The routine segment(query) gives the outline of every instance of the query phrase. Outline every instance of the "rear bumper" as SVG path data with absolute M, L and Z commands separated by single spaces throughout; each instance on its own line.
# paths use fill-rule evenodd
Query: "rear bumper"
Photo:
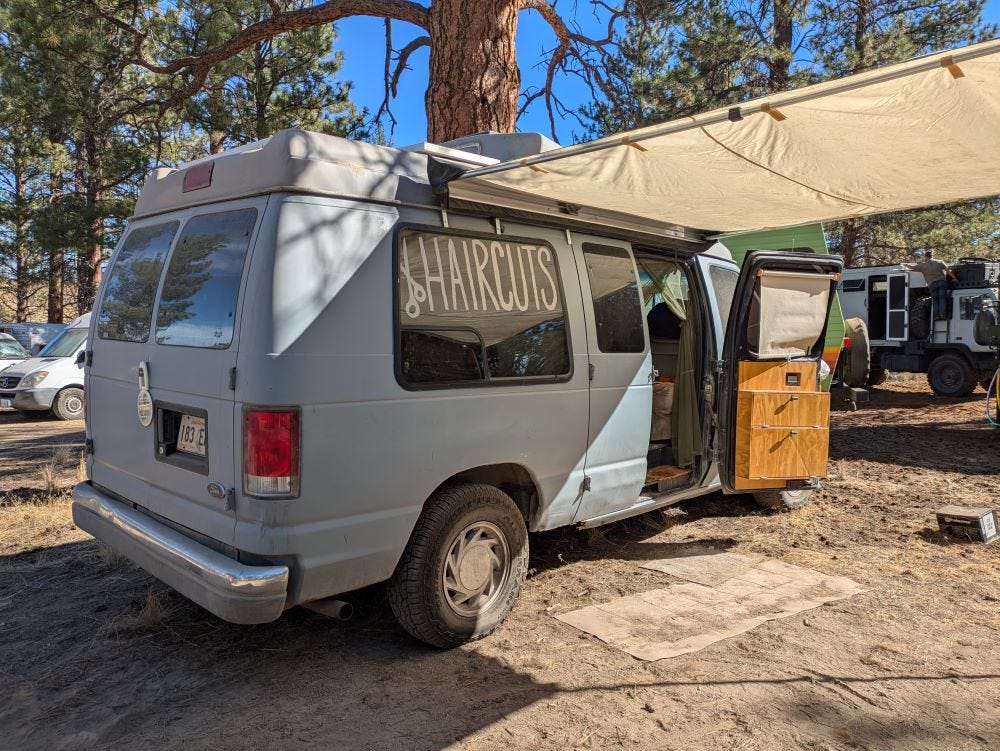
M 285 607 L 289 571 L 286 566 L 252 566 L 241 564 L 191 539 L 128 505 L 98 490 L 88 482 L 77 484 L 73 492 L 73 518 L 76 525 L 125 555 L 144 569 L 195 602 L 224 620 L 244 624 L 269 622 L 279 618 Z

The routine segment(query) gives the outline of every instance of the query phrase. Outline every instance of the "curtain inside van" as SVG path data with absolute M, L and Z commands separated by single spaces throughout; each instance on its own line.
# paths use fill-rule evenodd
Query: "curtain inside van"
M 688 280 L 681 266 L 669 261 L 645 258 L 636 258 L 642 283 L 645 308 L 647 315 L 655 304 L 662 302 L 683 322 L 680 331 L 671 423 L 671 443 L 677 467 L 691 467 L 695 456 L 703 451 L 701 418 L 697 397 L 696 367 L 699 335 L 699 324 L 690 299 Z

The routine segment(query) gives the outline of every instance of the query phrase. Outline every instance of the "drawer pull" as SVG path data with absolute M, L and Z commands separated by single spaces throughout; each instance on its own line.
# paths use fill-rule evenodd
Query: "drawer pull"
M 791 430 L 790 432 L 789 430 L 789 434 L 793 436 L 798 435 L 798 431 L 796 430 Z

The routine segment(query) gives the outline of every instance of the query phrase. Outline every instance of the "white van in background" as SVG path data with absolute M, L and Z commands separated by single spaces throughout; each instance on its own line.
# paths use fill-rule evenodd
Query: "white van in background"
M 23 346 L 11 335 L 0 332 L 0 373 L 7 368 L 18 364 L 30 356 Z
M 50 413 L 62 420 L 80 419 L 84 418 L 84 375 L 83 364 L 77 362 L 79 353 L 85 350 L 90 319 L 90 312 L 76 319 L 34 357 L 25 360 L 4 370 L 0 375 L 0 407 L 12 407 L 26 416 Z

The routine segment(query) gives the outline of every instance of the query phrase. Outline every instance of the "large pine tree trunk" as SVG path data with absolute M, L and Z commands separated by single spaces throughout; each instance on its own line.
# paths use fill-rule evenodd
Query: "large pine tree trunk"
M 100 183 L 103 177 L 103 153 L 97 139 L 90 134 L 84 136 L 86 172 L 82 177 L 84 190 L 87 227 L 85 247 L 80 249 L 78 261 L 77 314 L 80 315 L 91 310 L 102 275 L 101 266 L 104 238 L 104 190 Z
M 51 323 L 64 323 L 64 295 L 65 251 L 60 245 L 48 248 L 48 281 L 47 304 L 47 321 Z M 49 178 L 50 210 L 57 202 L 63 191 L 63 178 L 62 173 L 55 169 L 50 172 Z M 61 240 L 49 238 L 49 242 L 57 244 Z M 51 142 L 55 142 L 54 137 Z
M 15 320 L 19 322 L 27 321 L 30 313 L 29 305 L 32 291 L 32 285 L 27 228 L 29 217 L 23 177 L 19 164 L 15 164 L 13 175 L 14 195 L 13 207 L 14 222 L 13 243 L 15 267 Z
M 793 16 L 794 10 L 791 0 L 773 0 L 773 17 L 774 33 L 772 58 L 769 62 L 768 92 L 779 92 L 787 88 L 790 77 L 793 34 Z
M 64 267 L 64 253 L 62 249 L 55 249 L 50 251 L 48 264 L 49 270 L 47 304 L 47 321 L 51 323 L 64 323 L 64 294 L 63 289 Z
M 520 82 L 516 58 L 517 0 L 435 0 L 430 7 L 428 28 L 431 44 L 429 85 L 426 94 L 426 110 L 428 121 L 428 139 L 433 142 L 441 142 L 484 130 L 511 132 L 515 129 Z
M 857 253 L 860 240 L 860 228 L 858 224 L 858 220 L 851 219 L 844 222 L 842 228 L 842 232 L 839 251 L 843 258 L 845 267 L 853 267 L 856 261 Z

